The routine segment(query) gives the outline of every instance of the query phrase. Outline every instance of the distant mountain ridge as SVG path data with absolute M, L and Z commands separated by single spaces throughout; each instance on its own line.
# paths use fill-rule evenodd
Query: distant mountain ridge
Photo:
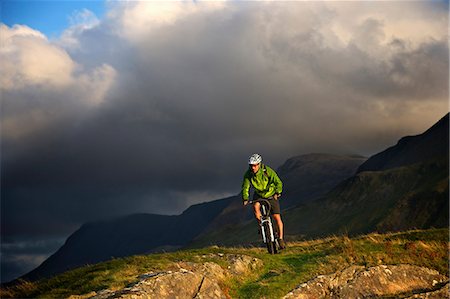
M 449 221 L 449 160 L 448 156 L 449 150 L 449 113 L 423 134 L 402 139 L 398 144 L 370 158 L 359 167 L 356 174 L 344 180 L 332 190 L 319 199 L 300 204 L 293 208 L 284 210 L 285 236 L 311 238 L 343 233 L 353 235 L 377 231 L 382 232 L 419 228 L 424 229 L 432 227 L 448 227 Z M 220 245 L 237 245 L 239 241 L 258 242 L 258 238 L 255 234 L 255 225 L 253 220 L 243 224 L 219 231 L 214 231 L 196 238 L 191 246 L 204 246 L 216 243 Z
M 241 196 L 237 195 L 231 197 L 194 205 L 185 210 L 181 215 L 171 216 L 147 214 L 138 214 L 85 224 L 70 236 L 62 247 L 35 269 L 21 278 L 29 280 L 35 280 L 41 277 L 47 277 L 78 266 L 95 263 L 117 257 L 161 251 L 172 251 L 187 245 L 193 240 L 204 233 L 240 224 L 254 218 L 250 208 L 243 208 Z M 293 206 L 299 203 L 315 199 L 333 187 L 339 182 L 355 173 L 358 167 L 367 158 L 319 154 L 309 154 L 289 159 L 279 170 L 286 191 L 282 198 L 284 207 Z
M 296 156 L 289 159 L 276 170 L 283 183 L 283 194 L 280 202 L 283 210 L 294 207 L 300 204 L 312 201 L 324 195 L 343 180 L 355 174 L 358 168 L 367 158 L 361 156 L 351 155 L 337 155 L 318 153 L 309 154 Z M 232 230 L 244 222 L 254 218 L 252 210 L 249 208 L 243 209 L 240 196 L 237 196 L 235 201 L 232 201 L 204 230 L 197 238 L 201 238 L 205 234 L 219 230 L 225 229 Z
M 343 182 L 325 197 L 308 205 L 302 205 L 285 213 L 286 225 L 291 235 L 302 235 L 306 237 L 318 237 L 333 234 L 345 234 L 352 235 L 363 234 L 367 232 L 379 232 L 398 231 L 417 228 L 422 229 L 448 226 L 448 173 L 447 168 L 448 162 L 444 159 L 426 163 L 417 163 L 411 166 L 395 168 L 383 171 L 361 172 L 355 176 Z
M 292 157 L 277 170 L 285 185 L 282 207 L 287 208 L 283 214 L 287 235 L 294 237 L 311 237 L 342 233 L 357 234 L 372 231 L 380 231 L 448 226 L 448 114 L 434 126 L 422 134 L 405 138 L 396 145 L 368 159 L 358 156 L 340 156 L 317 154 Z M 68 238 L 65 244 L 53 255 L 37 268 L 21 278 L 32 280 L 53 275 L 74 267 L 106 260 L 115 257 L 154 252 L 163 249 L 170 250 L 188 246 L 195 247 L 214 244 L 235 245 L 258 241 L 255 225 L 250 209 L 242 208 L 241 199 L 239 195 L 192 206 L 178 216 L 141 214 L 86 224 Z M 426 152 L 430 146 L 436 149 Z
M 358 172 L 369 171 L 376 171 L 389 169 L 421 162 L 442 156 L 448 156 L 449 150 L 449 146 L 448 142 L 442 142 L 449 139 L 449 114 L 447 114 L 430 128 L 423 133 L 415 136 L 409 136 L 401 138 L 396 145 L 389 148 L 371 157 L 359 167 Z
M 360 165 L 365 162 L 368 158 L 357 155 L 335 155 L 319 153 L 310 154 L 293 157 L 289 159 L 276 170 L 282 180 L 284 185 L 284 189 L 282 202 L 283 208 L 288 208 L 320 198 L 337 185 L 343 180 L 354 175 Z
M 203 228 L 235 198 L 230 197 L 203 204 L 198 204 L 191 206 L 180 215 L 172 216 L 149 214 L 137 214 L 101 221 L 87 223 L 83 225 L 67 239 L 64 245 L 54 254 L 47 259 L 37 268 L 23 276 L 22 279 L 33 280 L 50 276 L 83 265 L 96 263 L 116 257 L 121 257 L 164 250 L 172 250 L 180 248 L 200 233 Z

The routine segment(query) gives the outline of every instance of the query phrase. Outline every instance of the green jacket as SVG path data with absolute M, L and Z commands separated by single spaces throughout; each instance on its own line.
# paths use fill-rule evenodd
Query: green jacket
M 244 175 L 242 186 L 242 195 L 243 201 L 247 201 L 249 198 L 249 190 L 251 185 L 254 187 L 256 194 L 262 198 L 268 198 L 276 193 L 281 194 L 282 192 L 282 182 L 274 170 L 267 166 L 263 164 L 261 164 L 260 168 L 256 174 L 253 173 L 251 169 L 248 169 Z

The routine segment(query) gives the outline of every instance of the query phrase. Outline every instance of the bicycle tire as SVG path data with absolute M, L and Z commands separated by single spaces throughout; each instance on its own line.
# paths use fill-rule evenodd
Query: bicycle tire
M 274 242 L 273 241 L 274 253 L 276 254 L 280 252 L 280 247 L 278 242 L 276 238 Z
M 267 244 L 266 242 L 267 249 L 270 254 L 275 254 L 276 252 L 276 248 L 274 242 L 273 243 L 270 239 L 270 228 L 268 223 L 264 224 L 264 231 L 265 229 Z

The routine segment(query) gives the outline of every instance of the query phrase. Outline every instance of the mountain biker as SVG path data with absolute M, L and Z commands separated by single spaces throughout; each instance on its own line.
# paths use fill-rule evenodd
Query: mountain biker
M 262 164 L 262 157 L 258 154 L 252 154 L 248 159 L 249 169 L 245 172 L 242 185 L 242 197 L 244 206 L 248 205 L 250 186 L 253 186 L 254 190 L 253 200 L 261 199 L 265 199 L 269 201 L 271 205 L 271 213 L 277 224 L 279 235 L 279 240 L 280 248 L 284 249 L 286 246 L 283 237 L 283 223 L 281 217 L 279 199 L 281 197 L 282 189 L 282 182 L 274 170 L 266 165 Z M 260 207 L 260 203 L 256 202 L 253 206 L 255 217 L 260 225 L 261 214 Z

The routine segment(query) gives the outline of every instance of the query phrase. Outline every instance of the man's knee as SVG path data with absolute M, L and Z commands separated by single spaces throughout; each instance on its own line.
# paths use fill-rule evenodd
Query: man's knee
M 278 222 L 282 223 L 281 215 L 279 214 L 273 214 L 274 219 Z
M 261 216 L 260 205 L 259 203 L 255 203 L 253 207 L 254 211 L 254 215 L 257 220 L 260 220 Z

